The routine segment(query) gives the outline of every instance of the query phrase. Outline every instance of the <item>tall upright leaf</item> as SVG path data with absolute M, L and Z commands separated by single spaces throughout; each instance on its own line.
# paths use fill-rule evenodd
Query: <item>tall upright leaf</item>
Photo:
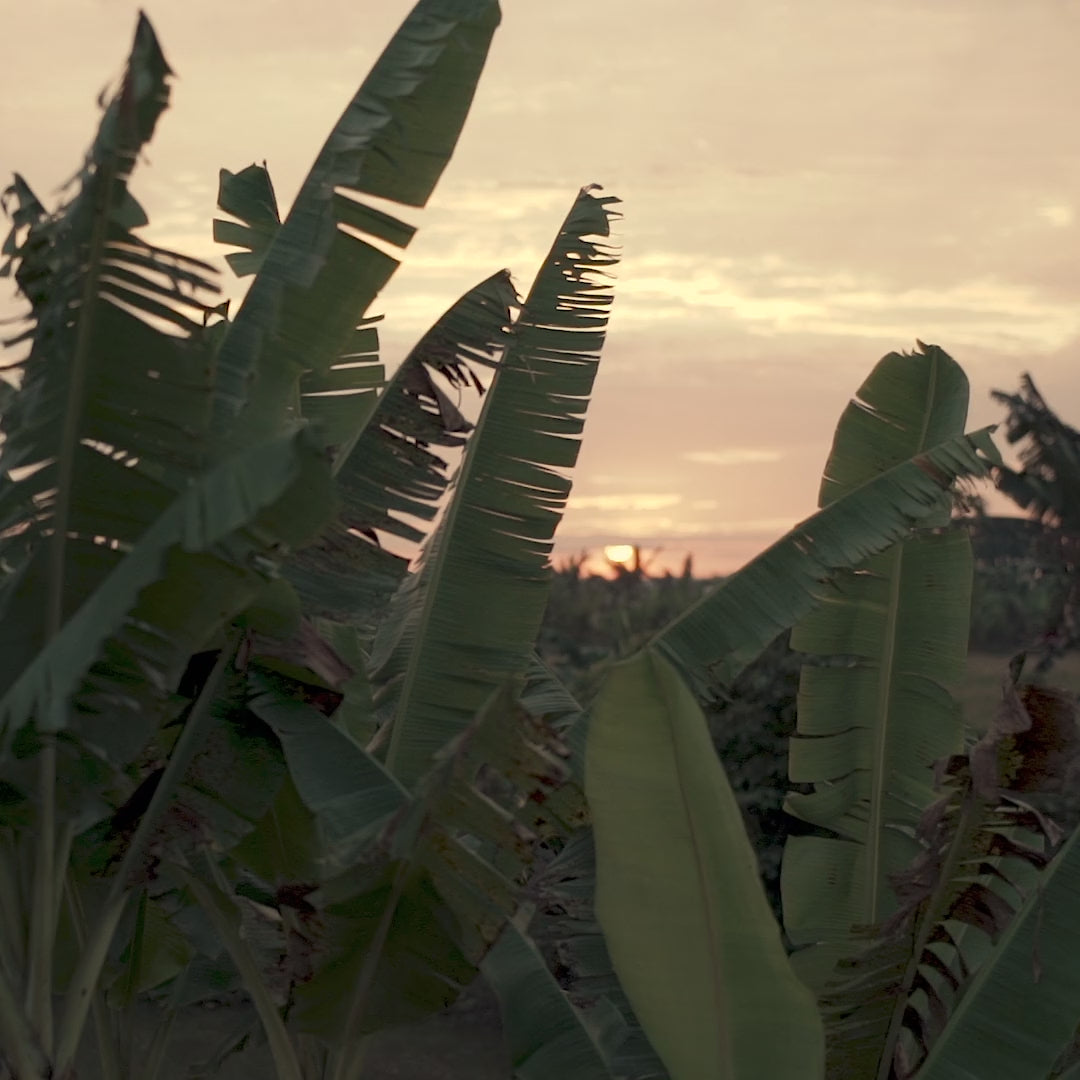
M 584 188 L 575 201 L 509 335 L 504 354 L 455 480 L 450 505 L 424 552 L 422 568 L 403 583 L 376 640 L 371 660 L 382 689 L 378 702 L 391 729 L 387 765 L 408 787 L 421 776 L 442 744 L 462 730 L 495 687 L 526 670 L 547 598 L 552 539 L 570 490 L 570 479 L 561 471 L 574 465 L 613 294 L 599 277 L 618 260 L 602 239 L 609 236 L 612 200 Z
M 952 755 L 935 763 L 936 799 L 922 814 L 913 834 L 919 853 L 909 866 L 890 878 L 899 908 L 874 934 L 860 935 L 859 951 L 838 964 L 818 996 L 826 1025 L 829 1076 L 865 1076 L 885 1080 L 904 1080 L 917 1073 L 929 1050 L 947 1032 L 971 985 L 971 973 L 985 963 L 1027 898 L 1040 889 L 1040 877 L 1060 836 L 1060 828 L 1023 800 L 1059 786 L 1065 771 L 1064 757 L 1049 758 L 1045 749 L 1056 731 L 1064 735 L 1075 728 L 1075 714 L 1063 695 L 1058 699 L 1029 686 L 1021 693 L 1007 682 L 1002 707 L 992 725 L 967 753 Z M 1042 709 L 1049 700 L 1057 703 L 1055 713 Z
M 792 782 L 814 784 L 812 793 L 789 795 L 789 811 L 838 835 L 790 837 L 782 866 L 785 925 L 795 944 L 844 945 L 853 927 L 878 924 L 895 910 L 896 899 L 888 877 L 908 864 L 919 850 L 910 833 L 934 795 L 931 767 L 936 760 L 958 751 L 962 743 L 961 716 L 949 690 L 962 676 L 968 639 L 972 557 L 966 532 L 934 530 L 896 544 L 838 580 L 836 592 L 794 628 L 791 646 L 830 662 L 804 665 L 800 688 L 797 735 L 790 742 L 789 771 Z M 874 477 L 962 432 L 967 408 L 968 382 L 959 366 L 939 348 L 929 345 L 913 355 L 890 353 L 875 367 L 840 420 L 822 484 L 820 504 L 828 506 Z M 939 528 L 948 524 L 950 504 L 944 493 L 922 524 Z
M 6 693 L 38 650 L 52 646 L 69 620 L 201 464 L 207 418 L 209 353 L 201 330 L 210 311 L 196 293 L 213 289 L 205 264 L 152 247 L 134 233 L 147 219 L 127 188 L 136 160 L 167 104 L 170 71 L 148 20 L 140 14 L 129 60 L 119 88 L 105 107 L 98 133 L 74 182 L 75 195 L 49 215 L 19 177 L 6 196 L 15 199 L 14 228 L 4 245 L 5 265 L 30 305 L 29 327 L 7 346 L 29 341 L 29 352 L 20 363 L 22 380 L 0 423 L 5 438 L 0 460 L 0 694 Z M 57 825 L 57 745 L 47 738 L 37 754 L 37 809 L 26 997 L 30 1019 L 48 1053 L 53 1039 L 53 954 L 59 898 L 58 868 L 66 857 L 64 830 Z M 68 707 L 66 699 L 46 705 L 53 726 Z M 25 715 L 15 718 L 20 727 L 35 718 Z
M 320 379 L 343 356 L 356 352 L 356 328 L 367 308 L 398 266 L 398 259 L 362 237 L 402 250 L 414 235 L 414 227 L 354 196 L 368 195 L 413 207 L 424 206 L 450 158 L 466 116 L 500 15 L 497 0 L 419 0 L 346 108 L 321 151 L 286 218 L 262 255 L 256 277 L 220 349 L 215 413 L 218 431 L 242 438 L 276 430 L 287 417 L 296 415 L 305 378 Z
M 387 536 L 401 546 L 417 546 L 427 535 L 425 524 L 433 521 L 449 483 L 444 453 L 464 446 L 472 426 L 439 383 L 443 380 L 451 388 L 484 390 L 475 368 L 492 366 L 505 343 L 505 330 L 510 321 L 510 307 L 518 302 L 507 271 L 501 271 L 474 286 L 442 315 L 407 355 L 369 413 L 337 448 L 334 462 L 341 507 L 337 518 L 315 544 L 292 557 L 287 573 L 311 609 L 371 631 L 375 618 L 408 569 L 408 557 L 384 543 Z
M 47 213 L 20 177 L 7 194 L 14 201 L 13 230 L 4 248 L 17 283 L 30 305 L 26 357 L 14 363 L 23 377 L 0 421 L 5 440 L 0 455 L 0 553 L 5 572 L 0 584 L 0 692 L 7 688 L 47 639 L 53 636 L 203 464 L 210 402 L 210 352 L 202 326 L 209 310 L 201 298 L 216 289 L 208 265 L 146 244 L 135 232 L 147 219 L 127 188 L 136 161 L 168 102 L 170 71 L 148 20 L 140 15 L 129 61 L 117 94 L 106 104 L 99 131 L 74 182 L 75 194 L 54 213 Z

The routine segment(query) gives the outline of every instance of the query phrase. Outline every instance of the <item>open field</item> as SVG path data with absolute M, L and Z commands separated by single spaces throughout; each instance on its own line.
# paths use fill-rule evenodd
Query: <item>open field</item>
M 972 651 L 968 657 L 966 678 L 957 695 L 962 705 L 966 722 L 973 730 L 982 730 L 986 727 L 987 719 L 999 705 L 1002 682 L 1007 673 L 1009 655 Z M 1060 659 L 1047 674 L 1036 677 L 1027 671 L 1026 678 L 1064 689 L 1080 696 L 1080 653 L 1073 652 Z

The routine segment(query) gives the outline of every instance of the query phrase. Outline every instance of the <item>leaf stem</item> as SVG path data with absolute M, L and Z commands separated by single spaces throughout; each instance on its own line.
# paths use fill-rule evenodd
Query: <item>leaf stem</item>
M 265 1030 L 278 1080 L 304 1080 L 303 1075 L 288 1033 L 277 1006 L 272 998 L 251 950 L 232 921 L 238 914 L 234 900 L 217 885 L 205 882 L 188 869 L 177 866 L 186 886 L 193 894 L 217 932 L 219 938 L 239 972 Z M 212 879 L 221 872 L 204 852 L 207 871 Z
M 15 977 L 25 970 L 25 921 L 23 911 L 25 907 L 19 885 L 18 849 L 11 840 L 10 833 L 5 829 L 0 835 L 0 971 L 6 972 L 9 977 Z
M 44 1051 L 27 1022 L 26 1016 L 4 973 L 0 971 L 0 1038 L 6 1060 L 14 1069 L 14 1075 L 19 1080 L 44 1080 L 53 1075 Z
M 45 610 L 45 643 L 51 642 L 60 632 L 64 618 L 66 550 L 71 512 L 76 454 L 78 450 L 83 398 L 94 323 L 93 316 L 106 243 L 111 197 L 117 173 L 116 154 L 107 154 L 95 174 L 91 236 L 85 259 L 83 288 L 78 309 L 75 348 L 68 365 L 67 392 L 57 453 L 57 485 L 48 552 L 47 592 Z M 63 725 L 67 702 L 55 700 L 49 703 L 50 716 L 35 718 L 44 731 L 45 743 L 39 758 L 37 845 L 33 890 L 34 902 L 30 915 L 30 947 L 27 1010 L 49 1053 L 53 1042 L 52 975 L 59 896 L 56 881 L 56 754 L 55 731 Z
M 116 1049 L 116 1042 L 107 1006 L 100 988 L 94 987 L 91 1009 L 102 1080 L 122 1080 Z M 86 920 L 81 901 L 69 878 L 64 891 L 73 925 L 77 944 L 80 952 L 85 948 L 86 938 Z
M 200 744 L 204 726 L 211 715 L 211 708 L 227 669 L 234 659 L 244 632 L 237 627 L 231 634 L 212 671 L 195 702 L 145 814 L 140 821 L 113 881 L 86 948 L 82 950 L 67 996 L 68 1002 L 58 1036 L 56 1056 L 56 1074 L 62 1077 L 71 1065 L 80 1040 L 90 1003 L 92 991 L 97 982 L 109 948 L 131 892 L 129 883 L 161 818 Z
M 361 1080 L 364 1054 L 360 1053 L 349 1053 L 349 1040 L 353 1033 L 358 1031 L 374 987 L 378 968 L 403 890 L 410 866 L 409 860 L 405 859 L 399 863 L 393 882 L 391 892 L 383 909 L 378 926 L 372 940 L 356 983 L 344 1032 L 347 1050 L 338 1056 L 333 1080 Z

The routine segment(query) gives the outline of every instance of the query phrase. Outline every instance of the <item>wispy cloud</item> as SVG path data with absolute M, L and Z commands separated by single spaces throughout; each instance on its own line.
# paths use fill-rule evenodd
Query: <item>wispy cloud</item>
M 774 462 L 780 460 L 784 456 L 779 450 L 767 448 L 731 448 L 726 450 L 706 451 L 691 451 L 683 454 L 683 459 L 693 463 L 720 467 Z
M 1066 228 L 1072 225 L 1075 219 L 1075 211 L 1071 205 L 1054 203 L 1041 206 L 1038 211 L 1039 216 L 1051 225 L 1057 228 Z
M 1050 297 L 1037 287 L 990 276 L 955 280 L 947 285 L 900 287 L 873 270 L 857 278 L 853 273 L 824 265 L 817 267 L 771 254 L 744 259 L 702 260 L 654 253 L 646 261 L 646 273 L 629 271 L 620 285 L 619 323 L 643 324 L 679 322 L 703 326 L 738 325 L 753 335 L 910 339 L 914 336 L 937 337 L 957 345 L 1017 350 L 1056 348 L 1080 332 L 1080 313 L 1072 299 Z M 1073 223 L 1073 209 L 1065 203 L 1048 203 L 1038 210 L 1039 217 L 1056 228 L 1066 228 Z
M 718 518 L 701 521 L 664 516 L 648 516 L 643 515 L 599 519 L 594 517 L 568 517 L 559 531 L 559 544 L 590 542 L 594 543 L 619 541 L 649 543 L 663 541 L 692 540 L 716 540 L 736 538 L 751 538 L 768 541 L 778 538 L 797 524 L 797 516 L 775 517 L 728 521 Z
M 682 495 L 668 493 L 645 493 L 641 494 L 621 494 L 582 496 L 571 496 L 567 504 L 569 510 L 595 510 L 605 512 L 648 512 L 660 510 L 679 504 L 682 500 Z

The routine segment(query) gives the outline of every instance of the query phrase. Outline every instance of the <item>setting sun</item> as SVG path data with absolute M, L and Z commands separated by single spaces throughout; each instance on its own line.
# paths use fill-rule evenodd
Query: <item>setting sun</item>
M 633 562 L 634 558 L 635 550 L 632 545 L 622 544 L 610 545 L 604 548 L 604 556 L 611 563 L 623 565 L 627 566 Z

